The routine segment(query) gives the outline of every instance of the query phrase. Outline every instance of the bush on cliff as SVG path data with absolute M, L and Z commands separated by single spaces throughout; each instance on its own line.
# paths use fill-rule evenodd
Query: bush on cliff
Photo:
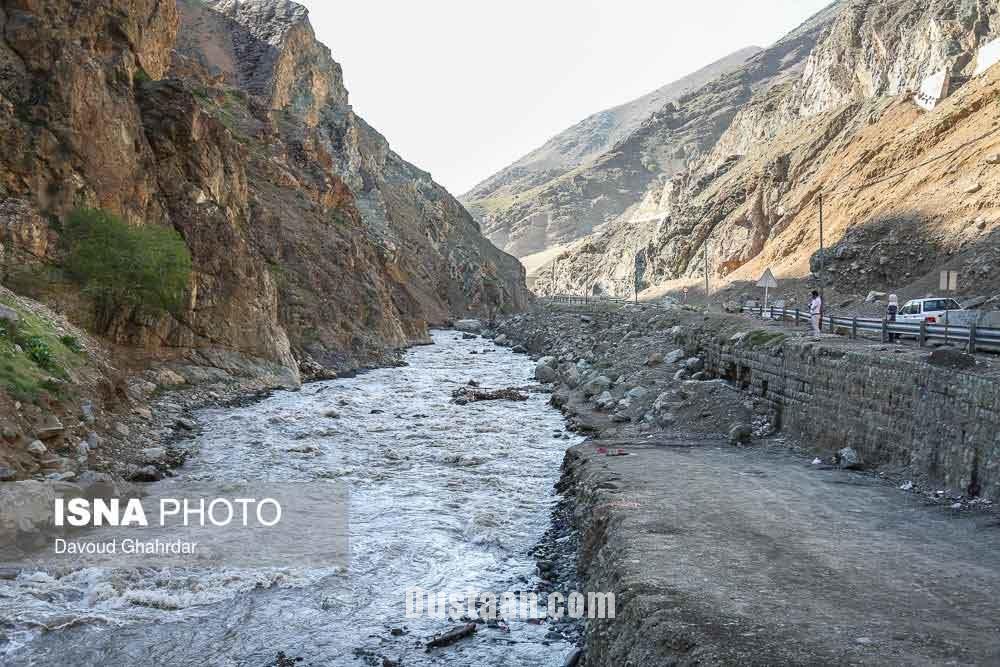
M 122 308 L 131 308 L 152 314 L 167 312 L 176 313 L 181 309 L 189 282 L 192 264 L 190 251 L 176 230 L 155 225 L 131 226 L 112 214 L 100 210 L 78 209 L 68 217 L 64 236 L 69 248 L 66 266 L 68 274 L 94 298 L 101 315 L 105 318 Z

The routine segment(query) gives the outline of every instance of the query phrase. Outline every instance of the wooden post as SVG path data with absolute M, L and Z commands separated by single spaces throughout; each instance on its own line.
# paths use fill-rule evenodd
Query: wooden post
M 926 319 L 920 323 L 919 344 L 920 347 L 924 347 L 926 345 L 927 329 L 927 324 Z
M 857 333 L 858 329 L 857 318 L 858 317 L 854 316 L 852 321 L 852 325 L 851 338 L 857 340 Z
M 794 312 L 795 322 L 794 320 L 794 325 L 797 327 L 799 324 L 799 310 L 797 307 Z
M 976 345 L 977 323 L 976 321 L 972 321 L 970 325 L 970 329 L 969 344 L 968 350 L 970 354 L 974 354 L 976 351 Z
M 947 346 L 949 343 L 949 311 L 945 311 L 945 345 Z
M 889 335 L 890 337 L 889 330 L 888 321 L 886 317 L 883 317 L 882 322 L 882 342 L 885 343 L 889 342 Z

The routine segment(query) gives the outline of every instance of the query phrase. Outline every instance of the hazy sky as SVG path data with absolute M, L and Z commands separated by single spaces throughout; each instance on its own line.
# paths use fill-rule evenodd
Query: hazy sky
M 342 66 L 354 109 L 388 138 L 392 148 L 458 195 L 592 113 L 634 99 L 747 45 L 767 46 L 828 4 L 830 0 L 602 0 L 425 0 L 363 0 L 355 3 L 330 0 L 297 0 L 309 7 L 316 32 Z

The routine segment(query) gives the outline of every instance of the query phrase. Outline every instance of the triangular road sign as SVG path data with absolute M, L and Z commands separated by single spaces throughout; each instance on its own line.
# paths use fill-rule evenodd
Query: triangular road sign
M 778 285 L 777 281 L 769 267 L 757 283 L 757 287 L 768 288 L 776 288 Z

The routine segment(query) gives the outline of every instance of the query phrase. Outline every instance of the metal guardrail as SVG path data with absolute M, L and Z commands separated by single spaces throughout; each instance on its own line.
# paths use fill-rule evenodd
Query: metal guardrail
M 982 350 L 1000 352 L 1000 329 L 979 326 L 974 322 L 960 325 L 899 322 L 853 317 L 848 318 L 825 315 L 821 318 L 820 330 L 848 335 L 852 339 L 871 337 L 888 343 L 893 337 L 915 338 L 922 348 L 932 341 L 941 341 L 946 344 L 961 343 L 970 354 Z M 539 303 L 564 306 L 580 310 L 608 310 L 632 303 L 627 299 L 599 296 L 555 295 L 538 298 Z M 763 318 L 766 314 L 774 321 L 790 321 L 795 325 L 803 324 L 811 325 L 809 312 L 796 309 L 780 308 L 759 306 L 743 306 L 741 310 L 745 313 L 756 314 Z M 645 302 L 644 305 L 659 305 Z
M 622 305 L 630 302 L 627 299 L 599 296 L 560 295 L 540 297 L 539 301 L 543 303 L 551 303 L 563 305 L 579 306 L 602 305 Z
M 869 319 L 853 317 L 849 318 L 825 315 L 821 317 L 820 330 L 836 333 L 843 332 L 855 339 L 865 333 L 876 333 L 883 342 L 889 342 L 892 336 L 915 338 L 922 348 L 931 340 L 942 341 L 946 344 L 963 343 L 970 354 L 982 349 L 1000 351 L 1000 329 L 980 327 L 974 322 L 967 325 L 931 324 L 924 322 L 917 323 Z M 811 325 L 810 313 L 794 309 L 766 307 L 762 306 L 742 306 L 742 312 L 758 315 L 763 318 L 767 314 L 772 320 L 783 321 L 791 321 L 794 325 L 805 324 Z
M 589 313 L 610 312 L 616 310 L 629 303 L 629 300 L 607 297 L 564 295 L 556 295 L 554 296 L 540 297 L 536 302 L 543 306 L 559 308 L 574 312 Z

